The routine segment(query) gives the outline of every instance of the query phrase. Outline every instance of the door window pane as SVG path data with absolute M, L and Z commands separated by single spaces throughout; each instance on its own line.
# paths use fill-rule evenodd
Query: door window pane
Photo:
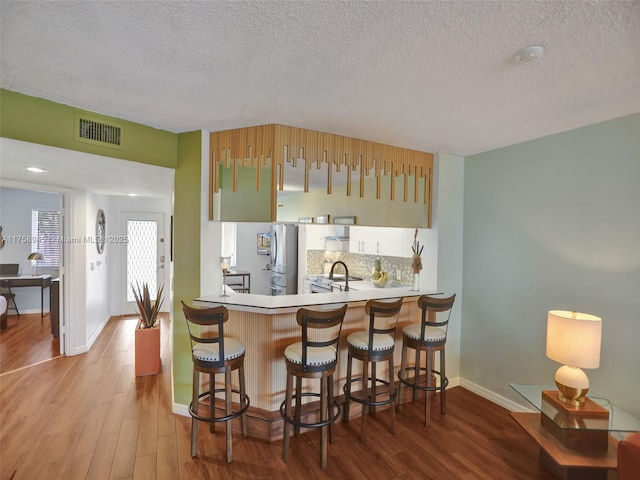
M 127 234 L 128 238 L 127 249 L 127 301 L 135 301 L 131 286 L 142 285 L 147 282 L 153 300 L 157 291 L 157 273 L 158 269 L 157 260 L 157 234 L 158 226 L 156 221 L 127 220 Z

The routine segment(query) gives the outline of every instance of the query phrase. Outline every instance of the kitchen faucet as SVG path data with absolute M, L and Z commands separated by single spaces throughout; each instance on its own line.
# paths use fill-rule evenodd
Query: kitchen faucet
M 329 275 L 329 279 L 333 279 L 333 275 L 334 269 L 337 264 L 341 264 L 344 268 L 345 272 L 345 285 L 344 292 L 349 291 L 349 274 L 347 265 L 342 261 L 337 261 L 332 264 L 331 269 Z

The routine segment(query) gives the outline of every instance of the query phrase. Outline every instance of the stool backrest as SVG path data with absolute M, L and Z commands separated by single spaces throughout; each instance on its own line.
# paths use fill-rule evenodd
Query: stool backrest
M 335 367 L 338 358 L 339 344 L 343 322 L 347 308 L 347 304 L 335 309 L 328 309 L 316 310 L 301 308 L 297 311 L 296 321 L 302 328 L 302 369 L 307 372 L 320 371 Z M 334 360 L 328 364 L 318 365 L 308 365 L 308 352 L 310 348 L 321 348 L 323 347 L 334 347 L 336 354 Z M 319 334 L 318 330 L 325 330 L 330 329 L 326 335 Z
M 228 309 L 222 305 L 216 307 L 202 308 L 192 307 L 181 301 L 183 310 L 186 319 L 192 350 L 196 343 L 205 344 L 207 343 L 218 344 L 220 365 L 224 365 L 225 354 L 224 347 L 224 324 L 228 319 Z M 210 327 L 217 330 L 213 333 L 207 329 L 207 335 L 203 337 L 202 328 L 195 328 L 196 325 L 202 327 Z
M 422 295 L 418 300 L 418 305 L 421 310 L 421 332 L 420 337 L 422 343 L 424 340 L 426 327 L 437 327 L 444 328 L 446 338 L 451 312 L 455 301 L 456 293 L 448 297 L 444 298 L 440 297 L 434 297 L 427 295 Z
M 391 335 L 395 338 L 396 329 L 403 300 L 401 297 L 397 299 L 381 300 L 369 300 L 365 305 L 365 312 L 369 317 L 368 342 L 368 350 L 370 354 L 373 351 L 374 341 L 374 334 L 387 334 Z M 376 319 L 382 318 L 387 319 L 395 316 L 395 322 L 376 322 Z

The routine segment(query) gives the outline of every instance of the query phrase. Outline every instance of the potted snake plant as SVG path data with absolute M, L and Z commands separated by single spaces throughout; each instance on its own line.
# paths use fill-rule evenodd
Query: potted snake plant
M 142 287 L 138 284 L 135 286 L 131 285 L 137 306 L 137 311 L 139 319 L 135 332 L 135 375 L 138 376 L 156 374 L 160 372 L 160 322 L 158 317 L 163 300 L 163 285 L 159 286 L 153 300 L 147 283 L 143 283 Z

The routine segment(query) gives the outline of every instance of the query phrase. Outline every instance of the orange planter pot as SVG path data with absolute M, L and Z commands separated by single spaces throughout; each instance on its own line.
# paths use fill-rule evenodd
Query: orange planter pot
M 159 323 L 156 327 L 148 329 L 135 328 L 135 375 L 139 376 L 157 374 L 160 372 L 160 326 Z

